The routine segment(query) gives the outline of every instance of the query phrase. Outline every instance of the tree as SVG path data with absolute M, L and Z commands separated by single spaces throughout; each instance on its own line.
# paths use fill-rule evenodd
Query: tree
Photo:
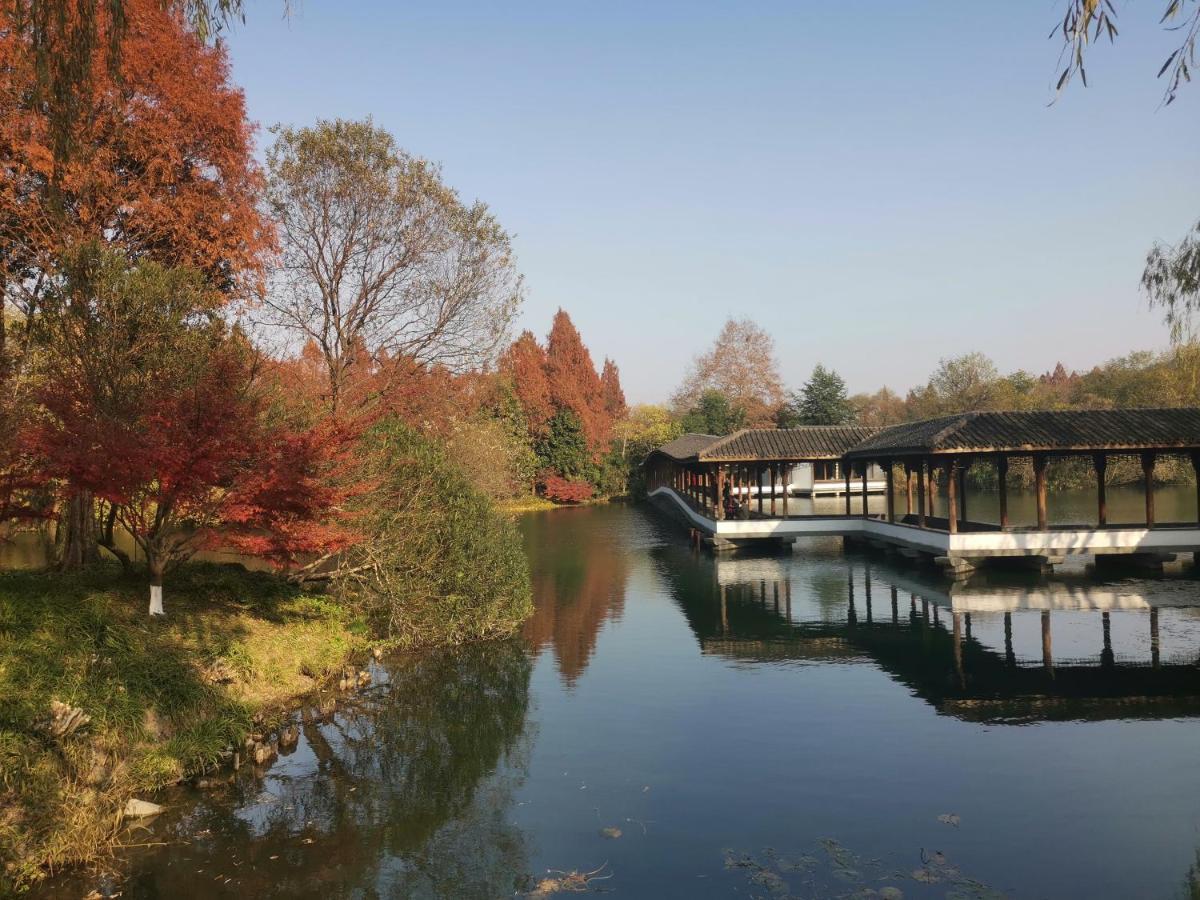
M 600 391 L 603 408 L 611 423 L 616 423 L 623 419 L 627 412 L 626 399 L 621 384 L 618 366 L 610 359 L 606 357 L 600 377 Z
M 571 409 L 559 409 L 550 420 L 545 437 L 534 446 L 541 468 L 573 480 L 591 480 L 595 473 L 595 463 L 583 426 L 579 418 Z
M 90 246 L 69 259 L 61 288 L 48 294 L 35 331 L 40 344 L 51 348 L 40 399 L 46 414 L 37 441 L 51 474 L 93 494 L 104 503 L 106 528 L 100 542 L 128 568 L 132 562 L 113 542 L 113 526 L 122 525 L 144 554 L 151 584 L 151 614 L 162 614 L 163 576 L 201 548 L 225 541 L 281 561 L 337 544 L 335 527 L 310 529 L 337 500 L 323 477 L 324 439 L 318 430 L 297 430 L 267 421 L 263 399 L 256 390 L 256 356 L 243 335 L 231 329 L 219 313 L 222 301 L 199 272 L 164 267 L 149 261 L 131 268 L 123 255 Z
M 72 99 L 70 117 L 55 122 L 55 102 L 43 99 L 47 74 L 20 17 L 31 12 L 26 2 L 3 5 L 0 15 L 0 111 L 0 292 L 18 313 L 21 326 L 15 335 L 6 326 L 8 317 L 0 314 L 0 394 L 13 391 L 12 374 L 23 367 L 44 294 L 60 288 L 59 260 L 87 242 L 101 242 L 133 259 L 196 269 L 226 297 L 248 294 L 258 288 L 262 254 L 271 245 L 271 232 L 257 207 L 262 178 L 254 160 L 242 93 L 228 82 L 228 62 L 222 47 L 207 48 L 156 0 L 125 0 L 122 32 L 126 51 L 114 68 L 88 57 L 87 88 Z M 64 563 L 70 568 L 95 554 L 91 499 L 84 490 L 69 491 L 60 518 Z M 91 7 L 68 0 L 52 27 L 76 28 Z M 73 145 L 69 160 L 60 154 L 63 139 Z M 68 63 L 60 53 L 54 65 Z
M 535 438 L 543 436 L 547 425 L 554 412 L 554 406 L 545 350 L 530 331 L 526 330 L 521 333 L 500 358 L 499 369 L 502 376 L 507 379 L 518 402 L 530 437 Z
M 577 418 L 590 453 L 597 457 L 605 448 L 611 435 L 611 421 L 605 409 L 605 400 L 600 379 L 589 352 L 568 313 L 560 308 L 555 315 L 546 342 L 547 375 L 554 405 L 559 411 L 568 410 Z M 560 468 L 560 474 L 569 474 Z
M 799 393 L 793 395 L 789 404 L 791 415 L 797 425 L 841 425 L 851 423 L 854 418 L 854 409 L 849 400 L 844 380 L 835 372 L 817 364 L 810 377 Z
M 907 418 L 907 410 L 903 399 L 887 387 L 883 387 L 873 394 L 857 394 L 849 398 L 849 403 L 854 412 L 852 421 L 860 425 L 871 427 L 884 427 L 904 422 Z
M 731 405 L 744 411 L 747 422 L 752 425 L 765 425 L 772 422 L 778 409 L 784 403 L 784 392 L 774 351 L 774 341 L 770 334 L 749 319 L 733 320 L 727 320 L 711 348 L 694 359 L 690 371 L 673 396 L 672 405 L 681 414 L 696 408 L 706 391 L 714 391 L 724 396 Z
M 925 418 L 967 411 L 992 409 L 996 408 L 999 374 L 993 362 L 982 353 L 974 352 L 956 357 L 942 359 L 926 385 L 910 392 L 908 401 L 915 418 Z
M 630 409 L 627 415 L 618 426 L 617 437 L 620 441 L 622 454 L 636 464 L 641 462 L 649 452 L 681 435 L 683 431 L 682 424 L 665 406 L 650 404 L 639 404 Z
M 466 204 L 443 181 L 438 167 L 397 147 L 391 135 L 369 121 L 322 120 L 310 128 L 275 127 L 275 141 L 268 152 L 268 205 L 281 233 L 282 255 L 264 304 L 262 321 L 320 349 L 327 369 L 330 407 L 336 411 L 354 365 L 365 356 L 379 369 L 384 386 L 410 362 L 461 373 L 492 361 L 522 300 L 522 282 L 515 268 L 510 239 L 483 203 Z
M 680 420 L 683 432 L 716 435 L 727 435 L 746 427 L 747 418 L 745 409 L 732 403 L 728 397 L 716 390 L 707 390 L 702 393 L 697 402 Z

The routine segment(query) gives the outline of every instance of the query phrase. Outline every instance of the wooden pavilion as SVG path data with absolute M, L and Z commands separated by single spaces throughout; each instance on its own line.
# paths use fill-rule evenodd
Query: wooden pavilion
M 841 465 L 845 453 L 873 435 L 876 429 L 859 426 L 806 426 L 790 429 L 744 429 L 724 437 L 702 434 L 686 434 L 650 453 L 645 463 L 648 492 L 660 487 L 671 487 L 697 510 L 723 521 L 736 506 L 742 517 L 789 517 L 789 499 L 795 469 L 807 464 L 813 476 Z M 881 480 L 882 474 L 874 467 L 875 481 Z

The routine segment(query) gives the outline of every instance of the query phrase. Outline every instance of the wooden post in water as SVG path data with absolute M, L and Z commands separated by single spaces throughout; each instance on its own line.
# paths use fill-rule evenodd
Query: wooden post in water
M 918 496 L 918 526 L 923 529 L 926 528 L 926 487 L 924 482 L 925 470 L 924 460 L 919 460 L 917 470 Z
M 890 590 L 892 620 L 893 624 L 898 624 L 898 617 L 899 613 L 898 604 L 898 591 L 896 585 L 891 585 Z
M 1145 509 L 1146 526 L 1153 529 L 1155 523 L 1154 489 L 1153 476 L 1156 459 L 1156 455 L 1153 451 L 1142 453 L 1141 459 L 1144 476 Z
M 1015 666 L 1015 656 L 1012 639 L 1012 616 L 1011 612 L 1004 612 L 1004 631 L 1005 657 L 1006 665 L 1011 666 Z
M 1160 649 L 1159 632 L 1158 611 L 1158 607 L 1151 607 L 1150 612 L 1151 657 L 1152 666 L 1157 669 L 1160 665 Z
M 1046 470 L 1047 460 L 1044 454 L 1033 454 L 1033 464 L 1035 475 L 1037 522 L 1037 528 L 1044 531 L 1047 527 L 1047 501 Z
M 1007 491 L 1008 459 L 1007 455 L 1001 454 L 997 460 L 997 470 L 1000 526 L 1002 530 L 1007 529 L 1009 524 L 1008 518 Z
M 944 462 L 944 470 L 946 474 L 947 492 L 947 529 L 950 534 L 956 534 L 958 527 L 957 491 L 959 462 L 955 457 Z

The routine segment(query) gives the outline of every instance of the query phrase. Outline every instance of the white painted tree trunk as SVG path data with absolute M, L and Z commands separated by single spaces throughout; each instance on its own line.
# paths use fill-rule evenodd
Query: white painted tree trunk
M 150 597 L 149 614 L 152 616 L 160 616 L 165 615 L 162 598 L 162 585 L 150 585 Z

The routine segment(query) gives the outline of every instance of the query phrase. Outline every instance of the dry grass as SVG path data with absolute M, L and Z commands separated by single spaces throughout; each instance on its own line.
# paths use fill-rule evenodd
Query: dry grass
M 318 685 L 363 643 L 341 608 L 323 598 L 301 594 L 269 575 L 221 565 L 195 565 L 180 572 L 166 587 L 166 620 L 149 620 L 145 584 L 123 581 L 109 571 L 74 577 L 25 572 L 0 574 L 0 895 L 35 881 L 48 870 L 93 858 L 118 837 L 125 800 L 220 765 L 251 729 L 255 713 L 273 714 Z M 72 734 L 56 737 L 44 724 L 54 700 L 82 710 L 91 720 Z

